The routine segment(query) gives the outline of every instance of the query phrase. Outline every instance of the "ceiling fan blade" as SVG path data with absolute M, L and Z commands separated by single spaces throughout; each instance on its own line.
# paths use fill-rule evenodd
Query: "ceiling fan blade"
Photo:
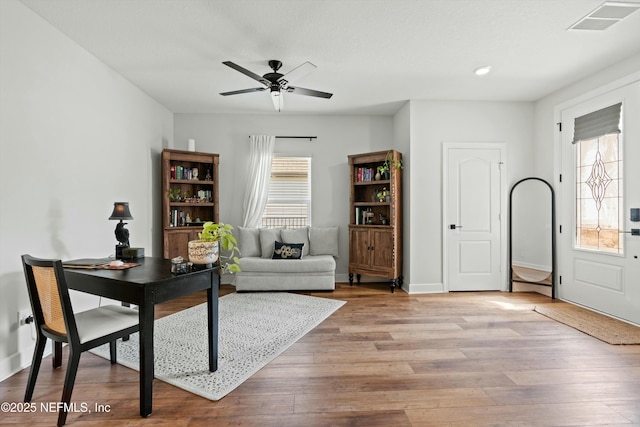
M 264 91 L 268 88 L 264 87 L 260 87 L 258 88 L 253 88 L 240 90 L 225 92 L 219 94 L 223 96 L 235 95 L 239 94 L 257 92 Z
M 331 98 L 333 94 L 331 93 L 324 92 L 305 88 L 289 86 L 287 89 L 288 92 L 300 95 L 304 95 L 309 96 L 324 98 L 328 99 Z
M 291 83 L 305 76 L 317 68 L 313 63 L 307 61 L 290 71 L 286 74 L 276 81 L 286 88 L 286 85 Z
M 222 63 L 228 66 L 233 69 L 240 72 L 253 79 L 265 85 L 265 86 L 269 86 L 271 83 L 263 77 L 252 72 L 230 61 L 226 61 Z

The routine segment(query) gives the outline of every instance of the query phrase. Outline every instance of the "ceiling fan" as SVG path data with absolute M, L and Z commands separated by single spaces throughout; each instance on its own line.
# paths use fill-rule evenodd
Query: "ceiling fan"
M 261 76 L 250 71 L 230 61 L 223 62 L 223 64 L 240 72 L 261 83 L 265 87 L 259 87 L 220 93 L 220 95 L 226 96 L 247 93 L 264 91 L 269 89 L 274 107 L 279 112 L 283 106 L 283 92 L 329 99 L 334 94 L 290 85 L 290 83 L 306 75 L 317 67 L 313 64 L 309 62 L 304 63 L 284 75 L 278 72 L 282 65 L 282 62 L 278 60 L 271 60 L 267 62 L 274 72 L 267 73 Z

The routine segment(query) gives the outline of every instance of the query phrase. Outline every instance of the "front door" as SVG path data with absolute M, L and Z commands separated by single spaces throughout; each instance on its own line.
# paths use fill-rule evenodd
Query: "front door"
M 450 291 L 468 291 L 501 290 L 506 282 L 502 269 L 504 231 L 501 221 L 505 185 L 502 170 L 504 154 L 504 144 L 473 143 L 465 144 L 445 143 L 443 149 L 444 160 L 443 165 L 445 170 L 443 183 L 444 213 L 444 225 L 443 236 L 445 258 L 444 275 L 444 289 Z
M 561 189 L 559 249 L 559 297 L 640 325 L 640 237 L 629 234 L 631 228 L 640 229 L 640 222 L 631 222 L 630 217 L 630 208 L 640 208 L 640 132 L 640 122 L 636 119 L 640 113 L 640 83 L 636 82 L 561 111 Z M 620 103 L 620 134 L 614 132 L 604 136 L 586 136 L 574 144 L 574 126 L 581 121 Z

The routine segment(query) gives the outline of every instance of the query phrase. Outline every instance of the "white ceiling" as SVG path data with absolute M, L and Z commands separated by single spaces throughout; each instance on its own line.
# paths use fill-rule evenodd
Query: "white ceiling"
M 270 71 L 266 61 L 277 58 L 283 62 L 281 72 L 285 73 L 307 60 L 319 68 L 296 82 L 297 86 L 335 93 L 330 100 L 286 94 L 283 113 L 346 114 L 392 114 L 408 99 L 489 100 L 533 101 L 640 51 L 640 11 L 604 31 L 565 31 L 568 27 L 600 5 L 603 0 L 20 0 L 29 8 L 170 110 L 176 113 L 275 113 L 267 91 L 224 97 L 218 93 L 260 86 L 257 82 L 221 63 L 229 60 L 261 75 Z M 473 69 L 490 64 L 494 70 L 487 76 L 474 76 Z

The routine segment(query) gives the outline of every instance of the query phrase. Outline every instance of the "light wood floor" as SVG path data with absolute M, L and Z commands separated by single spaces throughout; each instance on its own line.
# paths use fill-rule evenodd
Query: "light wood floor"
M 110 406 L 110 412 L 69 414 L 68 426 L 222 426 L 229 425 L 258 426 L 491 426 L 640 425 L 640 346 L 611 346 L 533 312 L 534 304 L 552 302 L 548 297 L 533 293 L 458 293 L 410 296 L 401 291 L 391 294 L 386 284 L 338 285 L 335 292 L 314 295 L 348 301 L 336 313 L 223 399 L 215 403 L 159 381 L 154 382 L 154 412 L 147 420 L 138 416 L 138 373 L 88 353 L 83 354 L 72 399 L 93 409 L 95 403 Z M 43 363 L 34 394 L 34 402 L 55 402 L 60 398 L 66 358 L 62 369 L 52 371 L 49 356 Z M 1 413 L 0 424 L 54 426 L 58 414 L 39 411 L 33 414 Z M 27 369 L 0 383 L 0 402 L 22 402 L 28 373 Z M 204 301 L 203 293 L 158 307 L 159 317 Z M 233 288 L 224 286 L 221 293 L 231 292 Z

